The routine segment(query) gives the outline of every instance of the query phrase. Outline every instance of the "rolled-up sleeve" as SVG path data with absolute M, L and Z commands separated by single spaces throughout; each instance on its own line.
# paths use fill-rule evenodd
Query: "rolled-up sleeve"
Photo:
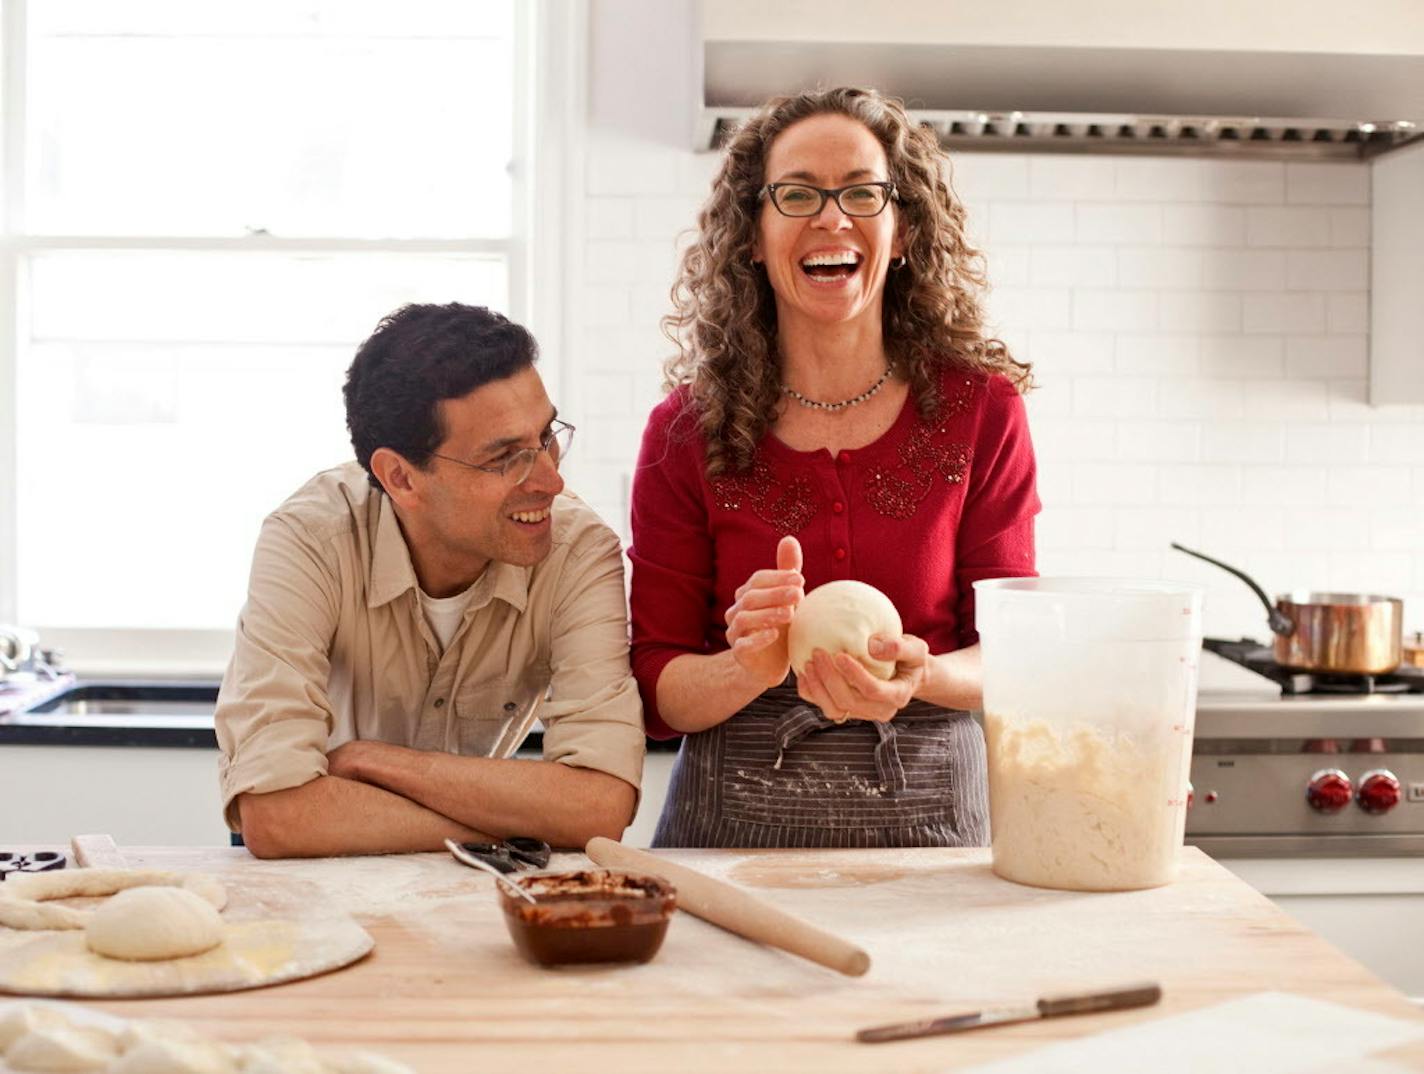
M 339 572 L 315 540 L 276 514 L 264 522 L 253 559 L 247 600 L 238 622 L 234 652 L 219 693 L 214 723 L 221 753 L 219 773 L 225 820 L 233 831 L 241 830 L 235 799 L 244 792 L 266 793 L 302 785 L 327 772 L 327 745 L 333 724 L 333 712 L 327 689 L 330 666 L 329 652 L 340 608 Z
M 544 726 L 543 751 L 545 760 L 602 771 L 640 788 L 646 744 L 639 693 L 629 666 L 628 626 L 622 553 L 618 538 L 600 523 L 580 532 L 562 573 L 552 620 L 550 696 L 539 711 Z

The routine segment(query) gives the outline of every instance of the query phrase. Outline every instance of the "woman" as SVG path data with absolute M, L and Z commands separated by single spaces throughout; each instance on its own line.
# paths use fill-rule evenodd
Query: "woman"
M 1029 370 L 981 332 L 979 259 L 963 234 L 964 212 L 941 175 L 943 158 L 933 137 L 911 122 L 899 104 L 868 90 L 838 89 L 773 100 L 734 136 L 673 289 L 676 313 L 665 321 L 682 352 L 668 366 L 669 397 L 651 413 L 632 492 L 632 657 L 652 735 L 685 735 L 654 841 L 657 846 L 805 846 L 984 845 L 988 834 L 983 734 L 966 711 L 982 699 L 970 583 L 981 578 L 1033 574 L 1034 463 L 1020 393 Z M 840 577 L 870 582 L 897 604 L 907 634 L 873 639 L 871 654 L 897 664 L 892 681 L 875 680 L 851 657 L 818 652 L 798 682 L 787 666 L 787 625 L 806 590 Z

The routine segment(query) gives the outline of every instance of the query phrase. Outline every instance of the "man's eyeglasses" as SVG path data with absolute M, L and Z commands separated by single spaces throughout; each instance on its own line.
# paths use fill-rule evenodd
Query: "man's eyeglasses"
M 877 181 L 830 189 L 795 183 L 771 183 L 761 189 L 759 197 L 770 199 L 774 207 L 782 214 L 789 217 L 812 217 L 820 214 L 827 200 L 832 198 L 844 214 L 854 217 L 873 217 L 880 214 L 892 198 L 897 196 L 893 182 Z
M 514 450 L 488 463 L 475 464 L 433 451 L 432 456 L 469 468 L 502 476 L 508 484 L 518 485 L 526 481 L 532 472 L 539 453 L 547 451 L 556 469 L 570 451 L 575 427 L 571 424 L 555 419 L 547 433 L 541 438 L 539 448 L 526 448 Z

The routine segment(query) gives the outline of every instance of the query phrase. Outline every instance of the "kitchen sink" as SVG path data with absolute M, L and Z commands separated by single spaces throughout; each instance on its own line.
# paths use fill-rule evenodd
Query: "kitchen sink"
M 219 685 L 216 680 L 86 680 L 61 685 L 51 692 L 43 692 L 0 719 L 0 743 L 27 744 L 196 746 L 209 748 L 216 745 L 213 717 Z
M 206 716 L 210 719 L 215 706 L 219 684 L 215 682 L 126 681 L 122 682 L 84 681 L 73 685 L 23 710 L 24 715 L 52 715 L 58 718 L 148 715 L 166 717 Z

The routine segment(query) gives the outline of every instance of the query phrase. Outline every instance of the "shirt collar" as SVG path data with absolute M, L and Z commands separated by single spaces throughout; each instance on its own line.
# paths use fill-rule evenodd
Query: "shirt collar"
M 418 590 L 418 581 L 403 532 L 389 497 L 380 493 L 380 505 L 373 548 L 367 605 L 372 608 L 387 604 L 409 590 Z M 521 613 L 527 608 L 531 568 L 511 564 L 492 560 L 474 585 L 469 606 L 472 610 L 482 607 L 494 599 L 501 599 Z

